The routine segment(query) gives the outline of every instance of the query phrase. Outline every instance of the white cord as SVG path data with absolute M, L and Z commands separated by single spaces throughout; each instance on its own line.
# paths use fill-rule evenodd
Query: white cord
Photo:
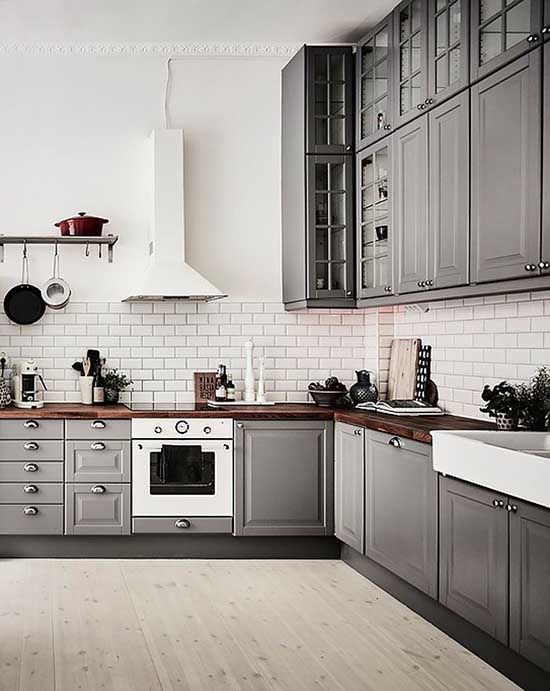
M 169 128 L 168 117 L 168 100 L 171 83 L 171 72 L 170 65 L 173 58 L 168 58 L 166 65 L 166 81 L 165 85 L 164 106 L 164 112 L 165 128 L 167 129 Z

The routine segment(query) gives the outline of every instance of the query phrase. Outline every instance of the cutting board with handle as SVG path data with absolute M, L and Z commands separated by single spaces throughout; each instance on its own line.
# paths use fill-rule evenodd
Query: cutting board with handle
M 422 344 L 421 339 L 393 339 L 391 347 L 388 386 L 388 399 L 414 399 L 415 395 L 416 378 L 419 350 Z

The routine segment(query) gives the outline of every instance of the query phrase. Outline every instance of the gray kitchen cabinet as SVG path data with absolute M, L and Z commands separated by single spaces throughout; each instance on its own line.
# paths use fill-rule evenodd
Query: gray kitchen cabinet
M 471 24 L 470 77 L 473 82 L 500 68 L 523 54 L 541 42 L 542 6 L 541 0 L 517 0 L 511 3 L 504 0 L 471 0 Z
M 510 499 L 508 505 L 510 509 L 510 646 L 519 653 L 545 670 L 550 672 L 550 599 L 548 593 L 550 581 L 550 511 L 524 502 Z
M 438 504 L 437 475 L 432 468 L 431 449 L 429 445 L 370 430 L 367 434 L 365 486 L 365 555 L 432 597 L 437 598 L 438 569 L 437 562 L 437 508 Z
M 356 58 L 356 147 L 358 151 L 372 144 L 388 134 L 392 128 L 394 79 L 393 64 L 394 57 L 393 40 L 393 14 L 389 14 L 383 21 L 358 42 Z
M 45 440 L 36 441 L 32 440 L 25 441 L 5 440 L 0 440 L 0 459 L 5 459 L 8 461 L 30 461 L 34 462 L 47 461 L 62 461 L 64 457 L 63 441 Z
M 543 85 L 543 159 L 542 168 L 543 172 L 542 197 L 542 234 L 541 257 L 539 267 L 543 273 L 547 273 L 550 269 L 550 44 L 544 46 L 543 58 L 544 62 L 543 71 L 544 78 Z M 550 15 L 547 21 L 550 27 Z M 550 0 L 548 0 L 549 10 L 550 13 Z M 548 33 L 550 36 L 550 28 Z
M 424 104 L 428 107 L 437 104 L 468 86 L 469 82 L 469 0 L 434 0 L 428 3 L 428 97 Z
M 328 535 L 333 534 L 333 423 L 320 421 L 243 421 L 236 423 L 234 444 L 235 460 L 234 534 L 242 536 L 269 535 L 273 536 Z
M 543 7 L 543 19 L 541 33 L 542 38 L 546 41 L 550 39 L 550 0 L 544 0 Z
M 471 88 L 471 281 L 475 283 L 533 276 L 537 273 L 540 259 L 541 151 L 541 51 L 534 50 L 481 81 Z
M 131 447 L 130 442 L 116 441 L 106 441 L 89 440 L 85 441 L 66 441 L 66 482 L 129 482 L 131 470 Z
M 469 273 L 469 91 L 464 91 L 431 111 L 428 116 L 429 126 L 429 256 L 427 282 L 429 288 L 431 280 L 435 289 L 468 284 Z
M 334 430 L 334 514 L 335 536 L 345 543 L 359 552 L 363 552 L 364 536 L 364 444 L 365 430 L 359 427 L 336 422 Z
M 26 419 L 10 419 L 0 420 L 0 439 L 4 440 L 33 441 L 46 439 L 50 439 L 54 440 L 63 438 L 64 428 L 64 424 L 63 420 L 48 420 L 30 417 Z
M 67 440 L 97 439 L 102 440 L 127 440 L 131 438 L 131 420 L 117 419 L 98 419 L 88 420 L 81 419 L 77 420 L 67 420 L 65 436 Z
M 508 570 L 509 557 L 508 546 L 508 514 L 506 510 L 507 498 L 497 492 L 479 487 L 448 477 L 440 477 L 440 566 L 439 599 L 442 604 L 489 634 L 504 644 L 508 643 L 508 605 L 509 601 Z
M 397 277 L 399 294 L 425 289 L 428 266 L 429 237 L 428 224 L 428 117 L 421 117 L 406 125 L 395 133 L 393 139 L 393 218 L 395 230 L 396 252 L 394 249 L 397 265 L 395 271 Z
M 65 488 L 65 532 L 69 535 L 118 535 L 131 534 L 131 512 L 130 508 L 131 486 L 127 484 L 81 484 L 67 484 Z
M 28 504 L 0 504 L 0 534 L 10 535 L 63 535 L 63 505 L 34 504 L 31 499 Z

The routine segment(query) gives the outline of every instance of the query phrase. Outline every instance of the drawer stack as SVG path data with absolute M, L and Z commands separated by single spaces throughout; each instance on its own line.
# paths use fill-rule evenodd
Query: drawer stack
M 131 424 L 129 420 L 67 420 L 65 448 L 66 467 L 65 502 L 65 534 L 88 535 L 122 535 L 131 533 L 131 443 Z
M 63 420 L 29 419 L 0 420 L 0 534 L 63 534 L 63 487 L 64 475 Z

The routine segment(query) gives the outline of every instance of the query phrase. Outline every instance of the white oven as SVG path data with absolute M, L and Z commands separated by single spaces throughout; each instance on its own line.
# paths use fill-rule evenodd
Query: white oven
M 174 418 L 134 418 L 132 422 L 132 512 L 134 517 L 192 516 L 232 517 L 233 511 L 233 424 L 231 419 L 215 418 L 191 418 L 186 420 Z

